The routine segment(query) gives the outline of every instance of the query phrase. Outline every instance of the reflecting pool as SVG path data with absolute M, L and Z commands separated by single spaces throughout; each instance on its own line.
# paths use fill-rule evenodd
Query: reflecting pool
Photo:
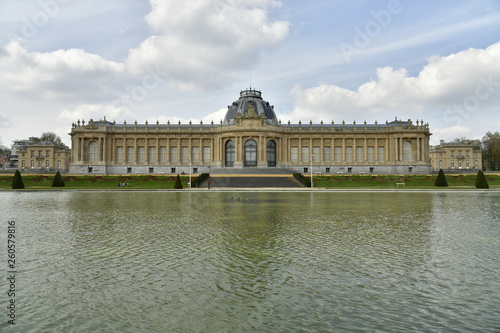
M 500 326 L 500 192 L 154 192 L 47 191 L 43 192 L 0 192 L 0 209 L 3 218 L 0 243 L 7 258 L 7 221 L 16 220 L 16 289 L 16 332 L 404 332 L 499 332 Z M 7 262 L 4 258 L 2 268 L 0 308 L 7 309 Z M 3 310 L 0 331 L 11 329 Z

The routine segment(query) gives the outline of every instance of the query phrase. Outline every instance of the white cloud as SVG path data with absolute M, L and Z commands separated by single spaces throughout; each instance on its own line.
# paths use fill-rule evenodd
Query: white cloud
M 470 49 L 443 57 L 434 56 L 428 59 L 428 63 L 416 77 L 409 76 L 407 69 L 395 70 L 391 67 L 377 68 L 377 78 L 363 84 L 356 90 L 350 90 L 335 85 L 321 84 L 317 86 L 305 89 L 299 86 L 294 87 L 291 92 L 295 100 L 295 109 L 288 115 L 291 120 L 314 120 L 345 119 L 362 121 L 368 118 L 387 117 L 393 115 L 400 117 L 405 117 L 418 115 L 431 108 L 443 113 L 443 117 L 463 117 L 466 112 L 471 112 L 492 107 L 500 102 L 500 41 L 485 49 Z M 463 110 L 462 114 L 456 110 L 455 105 L 462 106 Z
M 229 85 L 243 73 L 252 69 L 259 60 L 262 52 L 276 47 L 289 34 L 288 22 L 280 21 L 271 22 L 268 16 L 270 9 L 280 5 L 279 1 L 269 0 L 250 1 L 246 0 L 197 0 L 180 2 L 159 0 L 150 0 L 153 9 L 146 18 L 149 24 L 158 34 L 147 39 L 138 47 L 131 50 L 126 61 L 127 67 L 132 73 L 146 73 L 148 69 L 160 67 L 172 84 L 182 88 L 209 88 Z
M 209 114 L 204 117 L 203 117 L 202 121 L 207 124 L 212 122 L 213 120 L 214 124 L 220 124 L 220 121 L 223 120 L 228 110 L 227 108 L 222 108 L 217 111 Z
M 3 89 L 16 93 L 28 94 L 44 99 L 56 99 L 60 100 L 65 98 L 74 100 L 76 98 L 102 98 L 114 88 L 123 72 L 123 64 L 108 61 L 96 55 L 78 49 L 60 50 L 45 53 L 37 52 L 30 52 L 17 41 L 12 41 L 0 51 L 0 71 L 2 78 L 0 84 Z
M 108 121 L 113 121 L 116 119 L 122 120 L 132 115 L 130 112 L 123 108 L 116 107 L 112 105 L 100 104 L 83 104 L 78 106 L 72 110 L 65 109 L 61 112 L 57 118 L 57 121 L 62 124 L 70 124 L 79 120 L 85 120 L 87 123 L 90 119 L 97 120 L 102 120 L 105 116 Z
M 0 128 L 6 128 L 11 126 L 10 119 L 8 116 L 1 114 L 0 115 Z
M 452 126 L 454 127 L 441 128 L 435 129 L 433 132 L 433 144 L 438 144 L 436 143 L 440 140 L 444 140 L 446 142 L 450 142 L 457 138 L 467 137 L 471 133 L 471 129 L 467 127 L 463 126 Z

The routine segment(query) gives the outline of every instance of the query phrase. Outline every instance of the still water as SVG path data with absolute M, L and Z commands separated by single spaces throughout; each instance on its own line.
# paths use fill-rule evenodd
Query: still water
M 31 332 L 450 332 L 500 332 L 500 192 L 130 192 L 62 192 L 0 192 L 2 262 L 0 331 Z M 8 219 L 15 219 L 17 228 L 16 327 L 7 323 L 6 239 Z

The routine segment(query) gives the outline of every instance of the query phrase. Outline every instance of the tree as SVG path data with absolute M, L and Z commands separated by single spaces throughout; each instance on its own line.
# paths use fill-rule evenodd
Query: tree
M 443 187 L 447 187 L 448 186 L 446 178 L 444 173 L 442 169 L 440 169 L 440 170 L 437 177 L 435 182 L 435 186 Z
M 466 145 L 472 145 L 474 150 L 480 150 L 482 145 L 482 144 L 481 140 L 477 139 L 470 139 L 463 137 L 459 138 L 457 138 L 453 141 Z
M 482 140 L 482 147 L 483 167 L 489 170 L 500 170 L 500 132 L 497 131 L 493 133 L 489 132 L 488 131 Z
M 181 176 L 177 175 L 176 181 L 174 185 L 174 189 L 182 189 L 183 187 L 181 182 L 180 177 Z
M 52 183 L 52 187 L 65 187 L 65 184 L 59 171 L 57 171 L 57 172 Z
M 475 187 L 478 188 L 488 189 L 489 187 L 487 180 L 482 170 L 479 170 L 477 174 L 475 183 Z
M 16 170 L 15 174 L 12 181 L 12 189 L 24 189 L 25 187 L 23 182 L 22 177 L 19 171 L 20 170 Z
M 57 146 L 63 145 L 61 138 L 56 134 L 53 132 L 44 132 L 39 139 L 40 139 L 41 142 L 50 142 L 54 144 L 55 145 L 59 145 Z

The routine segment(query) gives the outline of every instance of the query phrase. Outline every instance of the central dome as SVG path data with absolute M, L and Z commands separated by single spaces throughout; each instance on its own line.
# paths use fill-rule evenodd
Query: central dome
M 229 124 L 234 124 L 238 113 L 243 117 L 248 116 L 252 116 L 252 113 L 256 113 L 256 117 L 261 117 L 263 113 L 266 119 L 267 124 L 278 125 L 278 120 L 274 111 L 274 106 L 272 106 L 267 102 L 262 99 L 261 95 L 261 91 L 256 90 L 252 89 L 248 89 L 240 92 L 240 98 L 236 101 L 229 105 L 226 115 L 224 119 L 224 123 Z M 249 114 L 246 113 L 250 110 Z

